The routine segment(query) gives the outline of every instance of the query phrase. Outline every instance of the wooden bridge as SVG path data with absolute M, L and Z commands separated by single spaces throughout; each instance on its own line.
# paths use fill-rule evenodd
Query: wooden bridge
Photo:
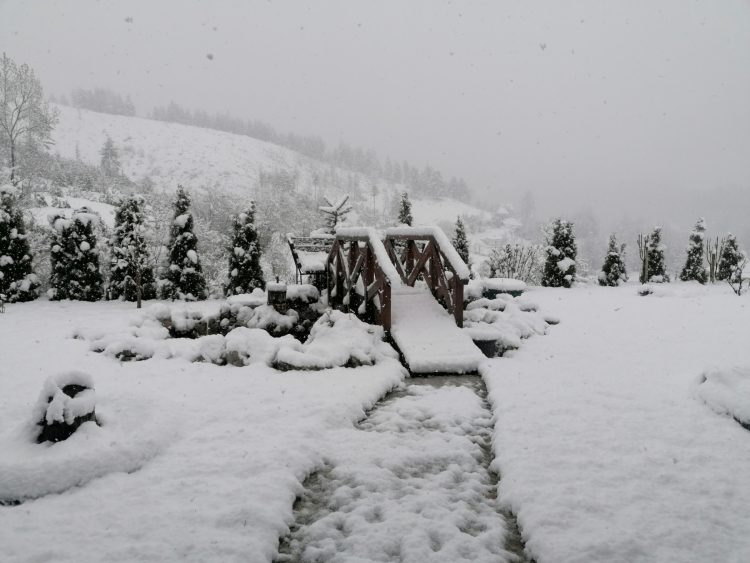
M 469 270 L 443 231 L 436 227 L 399 227 L 386 230 L 384 240 L 371 228 L 346 228 L 338 230 L 326 262 L 328 293 L 331 306 L 356 313 L 365 320 L 382 325 L 396 343 L 413 373 L 466 373 L 475 371 L 483 356 L 467 334 L 462 330 L 464 285 L 469 281 Z

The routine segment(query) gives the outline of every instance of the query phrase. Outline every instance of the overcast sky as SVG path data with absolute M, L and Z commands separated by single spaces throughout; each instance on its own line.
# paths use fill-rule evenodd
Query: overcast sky
M 750 189 L 750 4 L 747 0 L 507 1 L 474 2 L 398 1 L 253 2 L 245 1 L 133 0 L 114 2 L 87 0 L 0 0 L 0 50 L 34 67 L 48 91 L 59 95 L 77 87 L 108 87 L 131 95 L 140 113 L 172 99 L 186 106 L 262 119 L 283 131 L 320 134 L 331 145 L 342 139 L 418 164 L 433 163 L 447 175 L 459 175 L 502 200 L 527 189 L 555 200 L 574 191 L 591 201 L 606 200 L 613 190 L 742 187 Z

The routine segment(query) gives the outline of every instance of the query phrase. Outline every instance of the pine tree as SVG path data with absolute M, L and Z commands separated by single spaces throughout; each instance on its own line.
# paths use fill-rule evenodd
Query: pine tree
M 146 215 L 144 211 L 144 199 L 140 196 L 129 196 L 122 200 L 116 212 L 114 232 L 111 241 L 110 278 L 110 299 L 123 299 L 127 301 L 136 301 L 140 304 L 141 299 L 154 299 L 156 295 L 156 284 L 152 265 L 145 236 L 146 230 Z
M 691 233 L 689 239 L 686 262 L 680 275 L 681 281 L 697 281 L 703 285 L 708 281 L 708 277 L 704 263 L 704 243 L 706 226 L 704 218 L 700 218 Z
M 255 203 L 251 202 L 247 209 L 235 217 L 233 227 L 234 233 L 232 243 L 229 252 L 229 281 L 225 289 L 227 295 L 233 295 L 250 293 L 256 288 L 265 289 L 265 282 L 260 262 L 261 252 L 255 223 Z
M 54 216 L 51 220 L 53 231 L 51 243 L 51 258 L 52 266 L 50 298 L 54 300 L 69 299 L 87 301 L 97 301 L 103 297 L 103 278 L 100 268 L 95 229 L 99 221 L 99 216 L 85 206 L 75 211 L 69 220 L 60 215 Z
M 608 252 L 601 270 L 598 277 L 599 284 L 603 286 L 608 286 L 615 287 L 619 285 L 620 281 L 626 281 L 626 276 L 624 262 L 621 252 L 624 248 L 618 248 L 615 234 L 611 234 L 609 240 Z
M 542 285 L 546 287 L 570 287 L 575 279 L 577 247 L 572 223 L 558 218 L 549 225 L 547 231 L 547 239 L 546 258 L 542 280 Z
M 115 176 L 119 174 L 121 165 L 120 165 L 118 152 L 111 138 L 107 136 L 106 140 L 100 152 L 101 158 L 100 165 L 103 172 L 106 176 L 111 177 Z
M 640 279 L 641 283 L 666 283 L 670 282 L 670 277 L 667 273 L 665 255 L 666 248 L 661 239 L 662 235 L 660 226 L 656 226 L 646 240 L 646 250 L 648 257 L 648 280 Z
M 170 232 L 169 255 L 169 266 L 163 283 L 162 296 L 167 299 L 201 300 L 207 297 L 206 285 L 197 249 L 197 240 L 193 230 L 193 218 L 190 211 L 191 198 L 182 186 L 178 186 L 177 195 L 174 207 L 174 217 Z
M 460 217 L 458 217 L 455 226 L 455 234 L 452 242 L 454 247 L 463 261 L 469 266 L 469 245 L 464 223 Z
M 17 190 L 11 185 L 0 185 L 0 297 L 0 301 L 10 302 L 29 301 L 37 298 L 39 294 L 39 281 L 32 268 L 32 256 L 26 234 L 22 213 L 16 204 Z
M 725 239 L 723 249 L 720 258 L 717 274 L 717 279 L 722 281 L 729 280 L 736 271 L 744 258 L 744 253 L 739 249 L 735 234 L 728 233 Z
M 408 196 L 408 192 L 402 192 L 400 199 L 398 219 L 398 223 L 402 225 L 412 226 L 413 222 L 413 217 L 411 211 L 411 203 Z

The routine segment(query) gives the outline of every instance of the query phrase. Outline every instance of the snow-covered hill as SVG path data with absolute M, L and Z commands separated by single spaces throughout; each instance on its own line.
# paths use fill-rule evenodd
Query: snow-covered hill
M 78 158 L 89 164 L 99 164 L 100 151 L 107 137 L 112 139 L 119 153 L 123 173 L 134 181 L 140 181 L 149 176 L 159 190 L 172 191 L 180 183 L 192 190 L 213 189 L 235 194 L 248 194 L 256 185 L 260 171 L 297 170 L 299 174 L 299 184 L 302 189 L 312 185 L 312 172 L 321 164 L 285 148 L 249 137 L 196 127 L 133 117 L 105 114 L 59 105 L 60 119 L 53 133 L 54 150 L 63 157 Z

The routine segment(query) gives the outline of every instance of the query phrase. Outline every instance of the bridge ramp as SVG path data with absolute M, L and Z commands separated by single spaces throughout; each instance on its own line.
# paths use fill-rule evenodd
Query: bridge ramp
M 472 373 L 477 371 L 479 364 L 484 358 L 482 352 L 476 347 L 468 334 L 457 326 L 454 319 L 435 299 L 427 289 L 415 288 L 405 286 L 392 289 L 392 315 L 391 336 L 401 351 L 411 372 L 415 374 L 445 373 L 450 374 Z

